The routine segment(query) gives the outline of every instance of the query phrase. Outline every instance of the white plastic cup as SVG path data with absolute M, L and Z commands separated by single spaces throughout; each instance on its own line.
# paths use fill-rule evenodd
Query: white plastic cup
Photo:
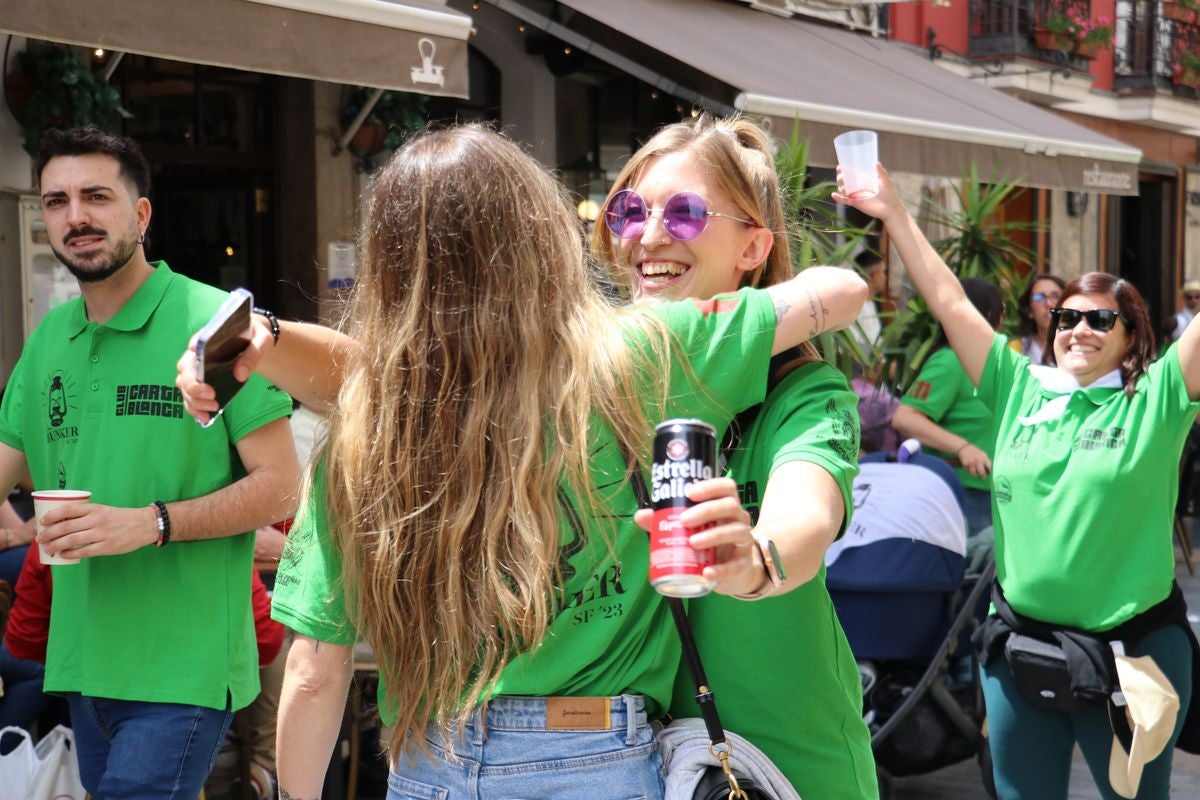
M 84 490 L 40 490 L 32 492 L 34 502 L 36 525 L 39 534 L 43 529 L 42 518 L 53 509 L 61 505 L 75 503 L 89 503 L 92 492 Z M 69 559 L 59 555 L 49 555 L 44 547 L 39 543 L 39 552 L 41 563 L 45 565 L 63 565 L 78 564 L 81 559 Z
M 876 195 L 879 190 L 879 181 L 877 169 L 878 159 L 878 136 L 873 130 L 855 130 L 841 134 L 833 140 L 841 172 L 843 194 L 853 199 L 863 199 Z

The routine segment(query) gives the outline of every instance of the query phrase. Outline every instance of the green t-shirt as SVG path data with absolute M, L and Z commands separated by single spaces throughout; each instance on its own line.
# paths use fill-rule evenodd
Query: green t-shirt
M 1009 350 L 998 335 L 992 345 L 980 384 L 980 399 L 996 410 L 999 450 L 994 466 L 993 506 L 999 518 L 996 552 L 997 574 L 1009 602 L 1017 612 L 1039 620 L 1099 632 L 1124 622 L 1164 599 L 1170 591 L 1175 571 L 1172 534 L 1181 452 L 1200 405 L 1189 399 L 1175 348 L 1150 366 L 1130 400 L 1120 388 L 1087 388 L 1073 392 L 1061 418 L 1030 424 L 1021 422 L 1056 396 L 1043 388 L 1035 373 L 1027 359 Z
M 228 294 L 175 273 L 159 261 L 154 272 L 112 319 L 102 325 L 88 321 L 82 298 L 52 309 L 28 340 L 6 390 L 0 410 L 0 441 L 25 453 L 36 489 L 88 489 L 95 503 L 121 507 L 144 507 L 156 500 L 168 502 L 203 496 L 227 485 L 245 474 L 233 444 L 254 430 L 291 412 L 290 398 L 260 378 L 253 377 L 230 404 L 218 423 L 203 430 L 184 410 L 175 382 L 177 360 L 191 338 Z M 77 565 L 53 566 L 53 594 L 44 689 L 109 698 L 224 708 L 229 696 L 235 709 L 249 704 L 258 692 L 258 662 L 250 600 L 254 533 L 142 549 L 127 554 L 87 558 Z
M 609 430 L 599 426 L 594 462 L 594 486 L 613 487 L 612 501 L 590 515 L 576 505 L 564 517 L 561 536 L 566 584 L 560 608 L 539 648 L 517 655 L 502 672 L 494 694 L 542 696 L 610 696 L 633 692 L 645 695 L 651 716 L 666 709 L 681 648 L 664 599 L 648 584 L 648 536 L 631 521 L 638 502 L 624 480 L 626 464 Z M 669 371 L 668 416 L 703 418 L 722 431 L 733 414 L 762 400 L 775 324 L 773 305 L 765 292 L 746 289 L 735 295 L 700 303 L 687 301 L 657 306 L 692 369 L 674 363 Z M 322 487 L 317 486 L 307 499 L 282 561 L 273 598 L 273 617 L 299 633 L 323 641 L 346 644 L 356 641 L 357 633 L 347 621 L 340 577 L 341 559 L 328 534 Z M 379 687 L 383 719 L 390 723 L 385 686 Z M 616 533 L 612 549 L 602 532 Z
M 993 416 L 990 409 L 976 397 L 976 390 L 951 348 L 944 346 L 929 356 L 916 379 L 901 402 L 923 413 L 946 430 L 965 439 L 993 458 L 995 444 Z M 928 453 L 954 461 L 956 473 L 966 488 L 990 490 L 992 486 L 991 474 L 979 479 L 957 464 L 955 454 L 928 448 Z
M 815 578 L 785 594 L 752 603 L 714 594 L 689 602 L 689 617 L 708 677 L 718 698 L 723 725 L 753 741 L 782 771 L 802 797 L 866 800 L 879 797 L 869 733 L 862 717 L 862 690 L 858 669 L 826 588 L 824 565 Z M 848 524 L 852 511 L 852 481 L 858 471 L 859 425 L 856 397 L 841 374 L 828 363 L 814 361 L 791 372 L 771 392 L 731 456 L 730 468 L 745 506 L 756 522 L 762 496 L 772 470 L 789 462 L 805 461 L 823 468 L 836 480 L 846 504 L 844 521 Z M 695 693 L 685 666 L 680 666 L 670 712 L 677 717 L 698 717 Z

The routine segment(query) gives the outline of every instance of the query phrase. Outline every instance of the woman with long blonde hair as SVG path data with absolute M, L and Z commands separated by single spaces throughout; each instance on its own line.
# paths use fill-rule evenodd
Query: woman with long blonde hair
M 729 453 L 729 473 L 752 519 L 754 535 L 770 557 L 773 546 L 781 564 L 775 575 L 768 571 L 748 596 L 708 596 L 689 603 L 689 617 L 709 678 L 720 698 L 722 722 L 766 752 L 802 797 L 867 799 L 879 796 L 869 732 L 862 718 L 862 687 L 856 664 L 825 585 L 824 552 L 849 524 L 859 445 L 857 398 L 839 372 L 804 348 L 782 352 L 772 363 L 765 400 L 753 413 L 739 415 Z M 593 236 L 593 250 L 610 264 L 636 303 L 693 298 L 703 300 L 747 286 L 776 286 L 792 276 L 788 226 L 769 137 L 746 119 L 720 119 L 704 115 L 660 128 L 619 173 Z M 663 207 L 665 217 L 685 207 L 682 198 L 722 213 L 699 232 L 680 224 L 651 225 L 635 214 L 640 207 Z M 696 717 L 695 688 L 681 668 L 670 713 L 676 717 Z
M 443 789 L 451 797 L 576 796 L 583 785 L 597 797 L 662 796 L 661 766 L 650 723 L 666 710 L 680 647 L 665 605 L 648 583 L 647 537 L 634 527 L 627 452 L 647 463 L 653 423 L 670 416 L 698 416 L 721 426 L 759 398 L 770 353 L 853 321 L 866 294 L 862 280 L 842 270 L 819 270 L 768 292 L 746 291 L 707 304 L 677 303 L 646 311 L 618 311 L 604 298 L 583 255 L 575 211 L 554 179 L 516 146 L 495 132 L 472 126 L 424 134 L 403 147 L 375 179 L 347 339 L 317 326 L 283 323 L 276 341 L 264 317 L 254 317 L 252 344 L 236 374 L 255 369 L 308 404 L 336 404 L 329 434 L 277 579 L 273 614 L 296 631 L 280 712 L 278 745 L 281 797 L 317 797 L 340 721 L 355 640 L 370 642 L 380 666 L 380 709 L 391 738 L 391 798 Z M 717 525 L 693 536 L 693 545 L 717 547 L 717 564 L 706 571 L 719 593 L 748 593 L 760 582 L 745 514 L 719 479 L 694 486 L 687 525 Z M 202 418 L 215 409 L 210 388 L 196 383 L 185 355 L 179 382 L 191 411 Z

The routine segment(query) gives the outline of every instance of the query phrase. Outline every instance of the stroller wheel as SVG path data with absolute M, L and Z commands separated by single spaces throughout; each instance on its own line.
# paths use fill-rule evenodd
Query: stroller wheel
M 881 767 L 877 765 L 876 772 L 880 800 L 893 800 L 895 795 L 895 779 L 885 770 Z

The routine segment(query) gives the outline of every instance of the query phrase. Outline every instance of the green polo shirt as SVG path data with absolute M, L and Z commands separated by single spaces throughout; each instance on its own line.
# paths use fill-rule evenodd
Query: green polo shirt
M 203 430 L 185 411 L 175 383 L 176 363 L 190 339 L 228 294 L 173 273 L 160 261 L 153 273 L 113 318 L 103 325 L 88 321 L 82 298 L 54 308 L 29 338 L 8 385 L 0 412 L 0 441 L 25 453 L 36 489 L 66 488 L 92 490 L 92 502 L 119 507 L 143 507 L 158 499 L 167 502 L 204 496 L 245 475 L 234 445 L 248 433 L 291 412 L 290 398 L 259 377 L 252 377 L 215 425 Z M 210 540 L 145 547 L 124 555 L 88 558 L 77 565 L 53 566 L 53 597 L 44 689 L 108 698 L 225 708 L 228 698 L 235 709 L 249 704 L 258 692 L 258 664 L 249 594 L 254 542 L 253 532 Z
M 995 446 L 993 416 L 991 410 L 977 398 L 975 388 L 951 348 L 947 346 L 939 349 L 929 356 L 916 379 L 900 402 L 921 412 L 946 430 L 965 439 L 993 458 Z M 957 463 L 955 454 L 928 448 L 928 453 L 954 461 L 956 473 L 965 487 L 990 491 L 992 484 L 991 475 L 980 478 L 972 475 Z
M 539 647 L 516 655 L 502 671 L 495 694 L 542 696 L 609 696 L 632 692 L 646 695 L 648 712 L 654 717 L 667 709 L 682 648 L 664 600 L 649 584 L 648 535 L 632 522 L 637 499 L 625 479 L 627 464 L 609 428 L 597 422 L 594 431 L 592 468 L 601 508 L 584 508 L 565 492 L 560 526 L 562 573 L 567 585 L 556 596 L 557 613 Z M 718 427 L 718 437 L 734 414 L 762 400 L 775 325 L 773 305 L 767 292 L 745 288 L 734 296 L 663 304 L 652 311 L 664 319 L 691 368 L 676 363 L 669 371 L 668 417 L 699 417 Z M 341 577 L 342 559 L 330 533 L 324 505 L 324 486 L 319 473 L 285 549 L 276 582 L 271 616 L 300 633 L 324 642 L 353 643 L 358 635 L 346 615 Z M 381 710 L 385 723 L 395 719 L 386 700 L 386 686 L 380 685 Z M 636 328 L 630 338 L 639 341 Z
M 823 563 L 816 577 L 784 594 L 751 603 L 714 593 L 689 602 L 688 615 L 706 671 L 718 697 L 723 725 L 753 741 L 779 768 L 802 797 L 865 800 L 879 796 L 869 731 L 862 718 L 862 689 L 858 668 L 827 591 Z M 730 457 L 730 474 L 736 479 L 743 504 L 757 523 L 762 497 L 775 468 L 797 461 L 818 465 L 836 481 L 845 504 L 843 532 L 852 515 L 852 481 L 858 472 L 859 428 L 856 393 L 850 391 L 845 377 L 827 362 L 814 362 L 795 369 L 771 391 Z M 696 717 L 695 687 L 684 665 L 679 666 L 671 710 L 674 717 Z
M 1119 388 L 1085 388 L 1072 393 L 1062 417 L 1029 425 L 1021 422 L 1054 398 L 1035 377 L 1026 358 L 1008 349 L 1002 336 L 995 337 L 979 386 L 979 397 L 996 411 L 998 444 L 994 470 L 993 506 L 998 516 L 996 547 L 997 576 L 1012 607 L 1020 613 L 1046 622 L 1097 631 L 1121 624 L 1164 599 L 1170 591 L 1175 570 L 1172 535 L 1181 451 L 1200 406 L 1189 399 L 1175 347 L 1148 368 L 1131 399 Z

